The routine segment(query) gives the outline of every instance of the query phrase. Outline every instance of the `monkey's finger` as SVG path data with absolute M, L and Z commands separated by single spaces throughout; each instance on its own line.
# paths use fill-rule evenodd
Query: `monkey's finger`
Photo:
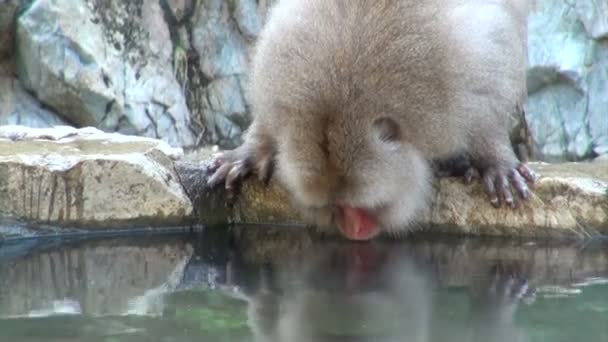
M 239 182 L 248 172 L 247 166 L 240 162 L 231 164 L 232 166 L 226 177 L 225 185 L 227 200 L 231 205 L 234 201 L 238 192 Z
M 495 207 L 499 207 L 500 203 L 497 195 L 495 186 L 494 182 L 495 176 L 494 172 L 489 171 L 484 174 L 483 179 L 483 184 L 486 192 L 490 198 L 490 203 Z
M 219 152 L 213 154 L 211 159 L 210 168 L 217 168 L 223 164 L 225 163 L 225 155 L 223 152 Z
M 517 166 L 517 170 L 522 177 L 527 181 L 531 183 L 534 183 L 538 177 L 532 169 L 527 165 L 523 163 L 521 163 Z
M 509 206 L 513 208 L 515 205 L 509 182 L 506 175 L 501 173 L 497 178 L 497 185 L 500 196 L 501 199 Z
M 509 174 L 510 180 L 510 181 L 513 186 L 517 191 L 522 199 L 526 200 L 530 197 L 530 192 L 525 180 L 520 174 L 517 170 L 511 170 Z
M 244 164 L 242 162 L 238 162 L 233 164 L 232 163 L 232 167 L 228 173 L 226 177 L 226 181 L 225 184 L 227 190 L 231 190 L 235 188 L 235 186 L 234 186 L 239 179 L 245 176 L 248 171 Z
M 269 182 L 273 172 L 273 163 L 271 159 L 267 158 L 268 159 L 264 159 L 259 162 L 257 167 L 259 180 L 265 184 L 267 186 Z
M 207 181 L 208 186 L 213 187 L 214 187 L 224 180 L 226 176 L 232 167 L 232 165 L 228 163 L 220 166 L 214 173 Z
M 479 177 L 479 173 L 475 168 L 471 167 L 465 172 L 464 177 L 465 184 L 471 184 L 473 180 L 474 179 Z

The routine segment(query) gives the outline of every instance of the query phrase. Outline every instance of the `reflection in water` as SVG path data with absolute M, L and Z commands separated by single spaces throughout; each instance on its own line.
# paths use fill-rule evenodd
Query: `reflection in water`
M 251 298 L 250 317 L 257 341 L 332 341 L 338 338 L 357 337 L 372 341 L 402 341 L 404 337 L 412 341 L 428 341 L 431 329 L 433 297 L 432 283 L 427 272 L 393 248 L 385 248 L 371 244 L 350 244 L 343 246 L 330 246 L 306 255 L 298 262 L 294 262 L 290 268 L 293 272 L 282 274 L 283 278 L 275 279 L 278 292 L 267 286 L 273 279 L 263 279 L 262 286 Z
M 212 231 L 203 234 L 109 239 L 71 243 L 40 242 L 0 247 L 0 337 L 5 336 L 7 341 L 169 341 L 294 341 L 570 341 L 577 338 L 592 341 L 608 341 L 608 247 L 600 242 L 584 245 L 574 243 L 546 244 L 516 241 L 468 239 L 433 240 L 418 238 L 396 242 L 349 243 L 334 240 L 316 241 L 303 232 L 264 229 L 234 228 L 230 234 Z
M 257 341 L 396 341 L 514 341 L 525 340 L 522 332 L 514 324 L 513 315 L 521 298 L 527 294 L 528 286 L 526 279 L 509 269 L 487 268 L 489 277 L 482 277 L 483 273 L 469 275 L 474 279 L 468 295 L 470 302 L 466 311 L 461 308 L 448 306 L 438 296 L 440 291 L 431 260 L 420 258 L 399 244 L 334 244 L 329 243 L 309 250 L 300 257 L 286 264 L 280 273 L 273 276 L 262 272 L 260 285 L 249 294 L 249 319 Z
M 44 313 L 80 313 L 92 316 L 125 314 L 129 311 L 140 309 L 132 305 L 134 300 L 171 281 L 171 275 L 177 272 L 180 276 L 187 261 L 191 258 L 192 248 L 185 237 L 154 237 L 142 242 L 135 238 L 124 238 L 59 245 L 53 240 L 36 245 L 26 244 L 28 251 L 16 258 L 6 254 L 0 261 L 0 317 L 38 316 Z

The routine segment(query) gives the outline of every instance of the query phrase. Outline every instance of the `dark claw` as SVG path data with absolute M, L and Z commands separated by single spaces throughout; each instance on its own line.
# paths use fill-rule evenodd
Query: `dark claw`
M 483 181 L 484 187 L 487 193 L 490 197 L 490 201 L 491 203 L 494 207 L 498 207 L 500 206 L 500 202 L 496 192 L 495 183 L 494 184 L 495 178 L 495 172 L 491 171 L 489 171 L 485 173 L 483 177 Z
M 471 167 L 465 172 L 464 177 L 465 184 L 471 184 L 473 180 L 474 179 L 478 177 L 479 175 L 478 171 L 475 168 Z
M 265 159 L 265 160 L 260 161 L 257 166 L 258 174 L 258 179 L 266 185 L 268 185 L 271 178 L 273 166 L 273 162 L 269 159 Z
M 521 163 L 516 168 L 519 173 L 527 182 L 534 183 L 536 180 L 537 176 L 531 168 L 525 164 Z
M 224 183 L 225 191 L 228 200 L 235 198 L 239 191 L 241 181 L 246 178 L 252 173 L 258 173 L 258 177 L 265 180 L 266 184 L 271 177 L 273 160 L 272 150 L 261 155 L 254 151 L 258 146 L 243 145 L 232 151 L 221 152 L 214 155 L 208 166 L 208 172 L 211 174 L 207 181 L 208 187 L 214 187 L 221 183 Z
M 481 178 L 484 188 L 490 199 L 492 206 L 499 208 L 504 203 L 513 208 L 518 207 L 518 202 L 516 197 L 526 200 L 530 197 L 531 193 L 529 189 L 528 183 L 533 183 L 537 177 L 533 171 L 526 165 L 522 163 L 515 167 L 507 170 L 495 167 L 490 167 L 483 170 Z M 470 183 L 479 170 L 472 168 L 465 173 L 465 182 Z M 512 188 L 514 188 L 518 196 L 514 196 Z
M 235 188 L 235 186 L 239 179 L 239 177 L 244 177 L 246 174 L 246 168 L 243 164 L 242 162 L 235 162 L 235 163 L 231 165 L 231 169 L 228 173 L 225 179 L 225 184 L 226 190 L 231 190 Z
M 218 169 L 223 163 L 224 154 L 222 153 L 218 153 L 214 154 L 210 163 L 209 164 L 209 171 L 214 171 Z
M 530 195 L 530 193 L 527 185 L 525 180 L 518 171 L 520 170 L 511 170 L 509 173 L 509 177 L 511 182 L 513 186 L 517 191 L 522 199 L 528 199 Z
M 511 192 L 509 181 L 505 175 L 499 173 L 496 179 L 497 183 L 500 193 L 500 198 L 508 205 L 512 207 L 514 207 L 514 203 L 513 196 Z M 499 205 L 500 207 L 500 202 Z
M 232 167 L 232 166 L 229 162 L 228 164 L 224 164 L 220 166 L 219 167 L 207 181 L 207 183 L 210 187 L 214 187 L 223 181 L 228 173 L 229 173 Z

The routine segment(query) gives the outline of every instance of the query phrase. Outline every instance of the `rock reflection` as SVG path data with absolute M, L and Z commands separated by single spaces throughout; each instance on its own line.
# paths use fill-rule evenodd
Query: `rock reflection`
M 185 237 L 166 236 L 145 239 L 137 238 L 120 238 L 91 242 L 69 243 L 57 246 L 51 243 L 37 248 L 15 258 L 0 257 L 0 318 L 43 316 L 71 313 L 93 316 L 110 315 L 120 315 L 135 312 L 149 314 L 162 309 L 154 309 L 152 303 L 158 296 L 154 297 L 154 291 L 171 292 L 177 284 L 171 288 L 171 277 L 181 279 L 184 266 L 191 257 L 193 249 Z

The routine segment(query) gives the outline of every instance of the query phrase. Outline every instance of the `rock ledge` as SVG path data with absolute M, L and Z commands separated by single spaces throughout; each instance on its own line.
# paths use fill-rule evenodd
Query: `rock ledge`
M 34 129 L 21 126 L 0 126 L 0 218 L 63 227 L 72 227 L 81 229 L 155 227 L 190 224 L 197 220 L 207 226 L 227 223 L 302 226 L 303 222 L 290 203 L 288 194 L 273 180 L 267 187 L 253 177 L 244 182 L 240 196 L 230 202 L 222 189 L 210 189 L 206 186 L 208 150 L 204 149 L 184 158 L 182 151 L 155 139 L 105 133 L 95 128 L 78 129 L 62 126 L 46 129 Z M 454 234 L 523 237 L 590 237 L 608 234 L 608 160 L 594 162 L 555 164 L 534 163 L 530 165 L 541 175 L 535 186 L 533 198 L 515 210 L 507 208 L 496 209 L 491 206 L 479 184 L 466 185 L 458 178 L 443 178 L 436 181 L 433 201 L 416 225 L 419 230 Z
M 432 204 L 416 225 L 419 230 L 454 234 L 523 237 L 577 237 L 584 238 L 608 234 L 608 161 L 555 164 L 531 163 L 532 168 L 539 173 L 540 177 L 534 187 L 534 196 L 515 210 L 508 208 L 495 209 L 489 203 L 480 184 L 465 185 L 459 178 L 443 178 L 435 182 L 435 191 Z M 244 182 L 240 195 L 229 205 L 223 190 L 210 190 L 205 186 L 206 162 L 199 163 L 179 163 L 177 167 L 187 191 L 197 195 L 192 198 L 203 222 L 220 223 L 228 217 L 228 222 L 240 224 L 280 224 L 295 225 L 302 224 L 301 218 L 290 205 L 289 196 L 272 180 L 267 188 L 255 179 Z

